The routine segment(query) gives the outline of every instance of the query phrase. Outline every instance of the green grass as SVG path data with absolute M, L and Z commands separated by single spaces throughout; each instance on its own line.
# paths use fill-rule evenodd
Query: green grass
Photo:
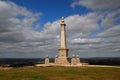
M 36 67 L 32 68 L 22 67 L 24 68 L 20 67 L 22 68 L 13 68 L 9 70 L 4 70 L 0 69 L 0 80 L 120 80 L 120 68 L 107 68 L 91 67 Z

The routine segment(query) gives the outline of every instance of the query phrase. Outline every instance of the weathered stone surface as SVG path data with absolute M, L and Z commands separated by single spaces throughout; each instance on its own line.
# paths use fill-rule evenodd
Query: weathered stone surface
M 72 54 L 71 65 L 77 65 L 77 62 L 76 57 L 77 56 L 73 55 Z
M 49 65 L 49 57 L 50 56 L 46 55 L 45 60 L 45 64 L 48 65 Z
M 58 58 L 57 59 L 56 64 L 65 65 L 69 65 L 68 59 L 65 57 L 60 57 Z
M 79 55 L 76 55 L 76 63 L 79 64 L 80 64 L 80 59 Z
M 57 63 L 58 57 L 56 54 L 54 63 Z
M 76 55 L 72 55 L 71 64 L 72 65 L 80 65 L 81 64 L 80 61 L 79 55 L 74 56 Z

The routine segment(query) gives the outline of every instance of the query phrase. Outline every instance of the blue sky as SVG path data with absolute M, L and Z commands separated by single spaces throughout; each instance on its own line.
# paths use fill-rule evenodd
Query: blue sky
M 78 14 L 83 15 L 88 13 L 92 10 L 85 8 L 87 7 L 82 6 L 78 6 L 75 8 L 73 8 L 70 6 L 73 1 L 74 0 L 20 0 L 22 1 L 16 0 L 10 0 L 12 1 L 19 5 L 24 7 L 31 11 L 36 12 L 41 12 L 42 14 L 41 18 L 43 19 L 40 21 L 40 22 L 42 26 L 47 22 L 49 21 L 52 22 L 60 18 L 62 17 L 60 16 L 68 17 L 70 15 Z
M 120 32 L 119 34 L 120 28 L 120 0 L 0 0 L 0 58 L 35 58 L 44 57 L 45 55 L 49 55 L 50 57 L 54 57 L 58 55 L 58 51 L 60 40 L 60 21 L 62 16 L 66 17 L 65 18 L 67 38 L 67 44 L 69 51 L 69 58 L 70 56 L 71 58 L 72 54 L 79 55 L 82 57 L 120 57 Z

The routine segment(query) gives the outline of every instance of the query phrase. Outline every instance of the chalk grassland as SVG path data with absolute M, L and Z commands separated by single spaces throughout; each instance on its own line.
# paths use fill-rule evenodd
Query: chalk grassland
M 5 69 L 0 69 L 0 80 L 120 80 L 120 68 L 113 68 L 97 67 L 23 67 L 19 68 Z

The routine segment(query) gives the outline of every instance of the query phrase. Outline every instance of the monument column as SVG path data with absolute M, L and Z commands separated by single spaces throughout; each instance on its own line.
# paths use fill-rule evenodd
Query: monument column
M 66 24 L 64 22 L 64 17 L 62 17 L 61 24 L 61 30 L 60 43 L 60 48 L 58 49 L 59 51 L 59 55 L 56 63 L 61 64 L 69 64 L 68 59 L 68 51 L 66 43 L 66 28 L 65 30 Z
M 66 47 L 66 29 L 65 31 L 66 24 L 64 22 L 64 17 L 62 17 L 61 24 L 61 37 L 60 48 L 62 48 L 66 49 L 67 45 Z

